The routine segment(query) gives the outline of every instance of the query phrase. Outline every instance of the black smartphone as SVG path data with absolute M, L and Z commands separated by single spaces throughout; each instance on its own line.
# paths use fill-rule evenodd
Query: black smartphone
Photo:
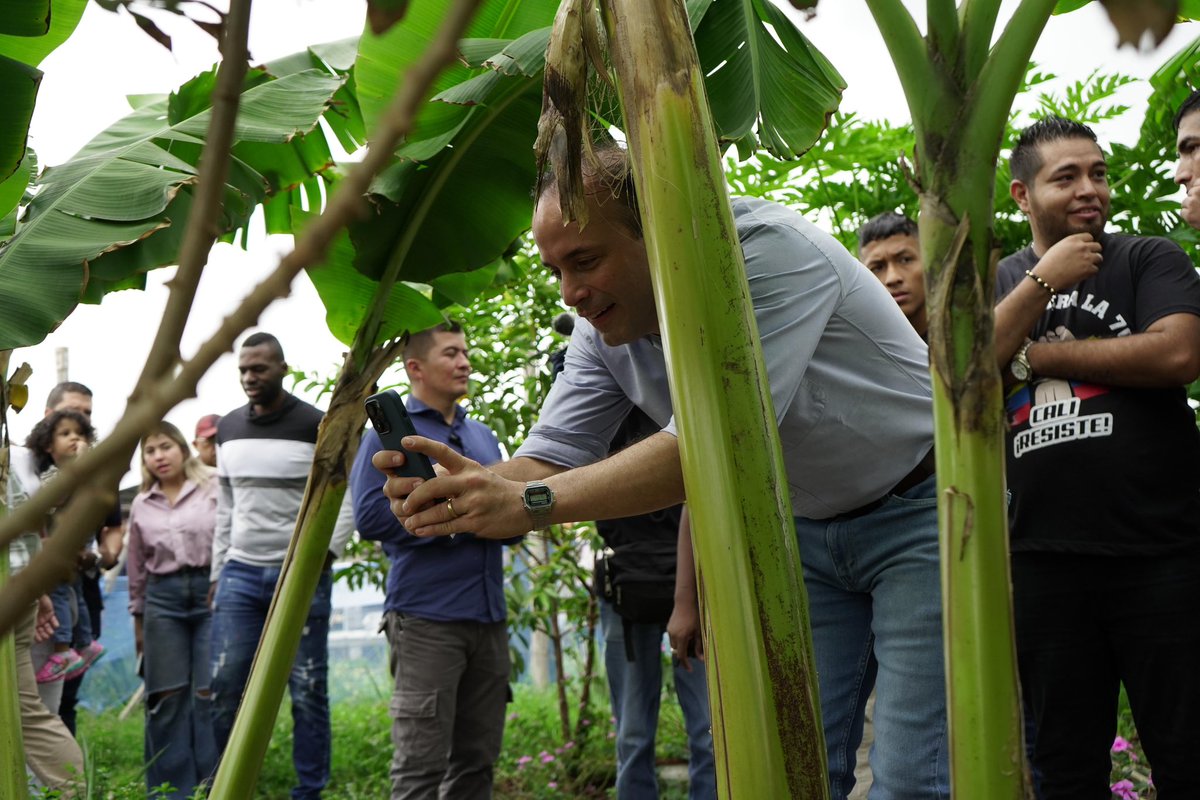
M 393 470 L 393 474 L 400 477 L 420 477 L 428 480 L 434 478 L 436 474 L 428 457 L 421 453 L 406 451 L 400 443 L 405 436 L 417 435 L 400 394 L 393 389 L 369 396 L 365 402 L 366 412 L 385 449 L 405 452 L 405 464 Z

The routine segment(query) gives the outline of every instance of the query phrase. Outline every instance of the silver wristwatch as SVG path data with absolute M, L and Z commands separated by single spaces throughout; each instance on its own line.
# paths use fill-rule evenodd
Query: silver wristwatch
M 541 481 L 528 481 L 523 494 L 523 505 L 530 517 L 533 530 L 540 530 L 550 526 L 551 522 L 551 515 L 555 502 L 555 496 L 553 491 L 548 485 Z
M 1033 372 L 1027 354 L 1028 349 L 1034 343 L 1028 339 L 1018 350 L 1013 357 L 1009 366 L 1012 376 L 1019 381 L 1028 381 L 1032 378 Z

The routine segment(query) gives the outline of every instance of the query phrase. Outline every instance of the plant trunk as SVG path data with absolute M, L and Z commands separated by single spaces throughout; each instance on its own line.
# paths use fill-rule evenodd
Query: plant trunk
M 0 636 L 0 799 L 23 800 L 27 797 L 27 786 L 19 701 L 14 631 Z M 0 586 L 7 582 L 9 571 L 9 552 L 7 547 L 0 547 Z M 0 477 L 7 477 L 8 453 L 6 449 L 0 456 Z M 6 510 L 6 504 L 0 502 L 0 515 Z M 0 492 L 7 482 L 0 480 Z
M 672 0 L 604 0 L 609 46 L 621 97 L 671 383 L 698 565 L 704 575 L 711 704 L 719 791 L 722 798 L 826 798 L 829 792 L 805 593 L 780 446 L 740 248 L 703 83 L 683 3 Z
M 984 800 L 1022 798 L 1027 791 L 1012 611 L 1004 475 L 1004 412 L 993 346 L 991 282 L 995 256 L 991 251 L 990 196 L 987 192 L 987 210 L 963 209 L 962 222 L 933 196 L 922 196 L 921 242 L 926 261 L 937 468 L 951 778 L 953 795 Z M 935 162 L 934 186 L 940 177 L 955 181 L 954 192 L 961 194 L 966 186 L 992 186 L 992 176 L 946 175 L 946 165 Z M 983 220 L 971 227 L 971 218 Z
M 20 713 L 19 686 L 17 674 L 14 631 L 0 635 L 0 799 L 24 800 L 27 796 L 27 785 Z M 6 412 L 10 405 L 10 388 L 7 382 L 8 366 L 12 351 L 2 351 L 0 355 L 0 517 L 6 515 L 12 502 L 9 445 Z M 0 545 L 0 588 L 8 582 L 10 566 L 8 545 Z

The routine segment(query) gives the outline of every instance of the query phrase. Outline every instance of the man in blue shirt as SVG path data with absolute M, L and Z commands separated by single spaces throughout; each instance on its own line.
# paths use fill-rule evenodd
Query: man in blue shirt
M 356 527 L 364 538 L 381 541 L 391 564 L 387 582 L 385 623 L 395 687 L 392 702 L 394 756 L 392 767 L 392 800 L 447 797 L 470 799 L 491 797 L 493 764 L 500 751 L 510 668 L 503 582 L 502 543 L 465 534 L 451 538 L 417 539 L 399 524 L 381 490 L 386 477 L 371 466 L 371 457 L 383 448 L 377 432 L 368 429 L 359 448 L 350 481 Z M 412 389 L 406 405 L 417 432 L 479 462 L 491 465 L 502 458 L 496 436 L 487 426 L 468 418 L 457 400 L 466 394 L 471 370 L 465 337 L 458 325 L 451 323 L 411 335 L 404 352 L 404 364 Z

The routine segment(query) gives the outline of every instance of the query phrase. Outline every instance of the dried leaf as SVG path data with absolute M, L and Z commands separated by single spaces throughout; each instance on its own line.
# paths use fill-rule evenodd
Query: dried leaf
M 373 34 L 381 35 L 405 17 L 410 0 L 368 0 L 367 19 Z
M 585 0 L 564 0 L 557 13 L 546 55 L 542 115 L 539 121 L 535 152 L 539 174 L 536 195 L 540 198 L 544 191 L 548 164 L 552 167 L 563 221 L 576 221 L 582 226 L 586 224 L 587 216 L 582 173 L 582 156 L 587 134 L 585 124 L 586 114 L 587 62 L 584 40 L 585 9 L 592 6 Z
M 1161 44 L 1175 24 L 1179 10 L 1179 0 L 1101 0 L 1118 34 L 1118 46 L 1129 43 L 1138 48 L 1147 32 L 1152 35 L 1155 46 Z

